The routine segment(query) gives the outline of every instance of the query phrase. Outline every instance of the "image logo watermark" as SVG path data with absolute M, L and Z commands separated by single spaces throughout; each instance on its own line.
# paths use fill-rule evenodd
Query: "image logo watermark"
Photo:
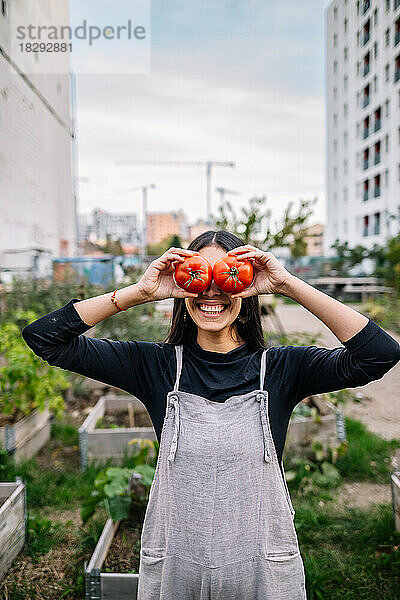
M 24 71 L 30 73 L 68 73 L 71 69 L 76 73 L 150 73 L 150 0 L 139 0 L 128 2 L 122 0 L 100 3 L 90 0 L 84 2 L 60 0 L 53 4 L 40 0 L 26 0 L 18 4 L 14 4 L 10 16 L 9 36 L 12 59 Z

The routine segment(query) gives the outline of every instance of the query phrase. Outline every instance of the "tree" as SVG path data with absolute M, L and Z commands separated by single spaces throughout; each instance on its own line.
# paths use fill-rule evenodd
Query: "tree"
M 309 200 L 301 200 L 296 214 L 292 215 L 293 202 L 289 203 L 284 213 L 281 223 L 275 222 L 275 233 L 272 233 L 270 225 L 271 209 L 265 210 L 264 205 L 267 197 L 262 197 L 253 197 L 249 199 L 249 208 L 241 207 L 241 214 L 237 216 L 228 200 L 218 207 L 219 217 L 212 217 L 218 228 L 228 230 L 240 236 L 246 244 L 251 244 L 262 248 L 266 247 L 271 248 L 288 247 L 292 258 L 306 255 L 307 245 L 305 241 L 307 221 L 313 212 L 310 206 L 316 203 L 317 199 Z M 258 236 L 259 228 L 265 219 L 267 221 L 265 235 Z
M 148 255 L 153 256 L 161 256 L 168 248 L 173 247 L 182 247 L 182 241 L 178 234 L 171 234 L 163 239 L 160 243 L 156 244 L 148 244 L 147 249 Z

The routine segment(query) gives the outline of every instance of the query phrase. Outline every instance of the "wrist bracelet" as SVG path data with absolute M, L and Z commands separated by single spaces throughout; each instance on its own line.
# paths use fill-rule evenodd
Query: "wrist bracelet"
M 113 304 L 121 311 L 125 311 L 129 309 L 128 308 L 124 309 L 119 306 L 115 298 L 115 293 L 119 290 L 115 289 L 110 299 Z

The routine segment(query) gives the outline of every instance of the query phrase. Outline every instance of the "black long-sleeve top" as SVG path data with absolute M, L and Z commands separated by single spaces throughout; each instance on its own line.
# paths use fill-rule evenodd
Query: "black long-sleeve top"
M 37 319 L 22 330 L 23 339 L 34 352 L 48 363 L 122 389 L 138 398 L 147 408 L 159 442 L 165 414 L 167 392 L 173 389 L 176 373 L 174 344 L 159 342 L 127 341 L 91 338 L 81 335 L 92 327 L 83 321 L 74 306 L 78 299 L 74 297 L 64 306 Z M 294 407 L 303 399 L 314 394 L 361 386 L 383 377 L 400 359 L 400 344 L 374 322 L 369 320 L 365 327 L 341 346 L 331 349 L 314 346 L 283 346 L 271 347 L 267 354 L 266 370 L 264 386 L 269 395 L 269 419 L 279 462 L 282 458 L 289 420 Z M 252 351 L 247 343 L 227 353 L 218 353 L 204 350 L 194 338 L 183 350 L 183 364 L 179 389 L 197 394 L 214 401 L 223 402 L 232 395 L 243 394 L 259 388 L 260 363 L 262 350 Z

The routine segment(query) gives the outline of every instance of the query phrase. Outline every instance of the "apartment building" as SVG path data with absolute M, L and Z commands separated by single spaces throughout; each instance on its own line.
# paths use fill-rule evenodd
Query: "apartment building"
M 25 23 L 35 19 L 39 10 L 42 25 L 51 24 L 55 18 L 67 23 L 68 13 L 68 1 L 57 3 L 45 0 L 39 3 L 17 2 L 2 0 L 0 4 L 0 281 L 7 282 L 15 275 L 47 276 L 52 274 L 52 258 L 62 256 L 73 256 L 76 252 L 76 193 L 74 173 L 74 129 L 72 117 L 71 90 L 72 83 L 69 72 L 69 55 L 64 52 L 54 53 L 54 74 L 35 74 L 35 66 L 40 65 L 44 57 L 38 52 L 22 52 L 17 50 L 12 42 L 13 29 L 11 24 Z
M 347 240 L 352 248 L 358 244 L 370 247 L 375 243 L 383 245 L 387 238 L 397 234 L 400 230 L 400 0 L 332 0 L 325 13 L 326 55 L 326 176 L 327 222 L 325 234 L 325 254 L 332 254 L 331 244 L 338 238 L 342 243 Z
M 182 209 L 175 212 L 151 212 L 147 214 L 147 244 L 159 244 L 168 237 L 172 235 L 176 235 L 180 236 L 182 240 L 188 238 L 188 230 L 186 221 L 186 217 Z

